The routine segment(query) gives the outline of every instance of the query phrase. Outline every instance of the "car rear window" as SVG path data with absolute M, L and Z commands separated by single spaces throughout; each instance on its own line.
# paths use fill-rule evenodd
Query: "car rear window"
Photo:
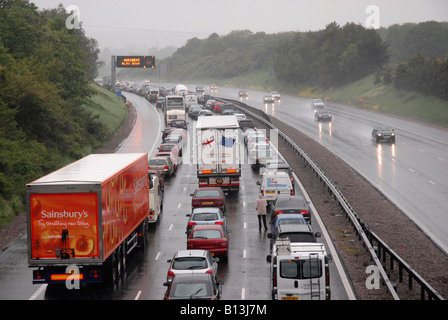
M 182 257 L 180 258 L 176 258 L 174 261 L 173 265 L 173 269 L 180 270 L 197 269 L 206 268 L 207 266 L 207 262 L 205 257 Z
M 193 239 L 217 239 L 222 237 L 221 233 L 219 230 L 211 229 L 207 230 L 196 230 L 193 235 Z
M 180 283 L 175 285 L 175 287 L 172 291 L 173 293 L 173 297 L 192 297 L 190 296 L 199 297 L 204 297 L 208 295 L 207 287 L 206 283 Z
M 283 233 L 279 235 L 279 238 L 290 238 L 288 239 L 292 242 L 317 242 L 316 238 L 310 233 Z
M 196 192 L 195 197 L 201 198 L 204 197 L 221 197 L 221 195 L 219 191 L 215 190 L 200 190 Z
M 208 221 L 217 220 L 218 218 L 218 217 L 217 213 L 198 213 L 194 215 L 192 220 L 195 221 Z
M 278 224 L 279 226 L 289 224 L 287 225 L 294 224 L 305 224 L 304 220 L 297 218 L 292 218 L 290 219 L 280 219 L 278 222 Z
M 151 160 L 149 161 L 149 165 L 165 165 L 166 163 L 166 161 L 159 159 L 155 160 Z
M 282 278 L 299 279 L 305 279 L 321 277 L 322 275 L 322 269 L 321 260 L 293 260 L 290 259 L 286 260 L 280 260 L 280 275 Z
M 160 151 L 171 151 L 171 149 L 175 146 L 173 145 L 164 145 L 160 146 L 159 152 Z

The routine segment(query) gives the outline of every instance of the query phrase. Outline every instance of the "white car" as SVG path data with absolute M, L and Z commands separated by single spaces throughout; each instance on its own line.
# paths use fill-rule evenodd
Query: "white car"
M 281 95 L 276 91 L 272 91 L 271 94 L 273 96 L 274 100 L 281 100 Z
M 204 273 L 211 274 L 217 279 L 217 274 L 219 258 L 214 258 L 209 251 L 205 250 L 180 250 L 175 253 L 172 259 L 166 260 L 170 265 L 167 274 L 167 282 L 171 282 L 174 277 L 179 274 L 198 273 Z

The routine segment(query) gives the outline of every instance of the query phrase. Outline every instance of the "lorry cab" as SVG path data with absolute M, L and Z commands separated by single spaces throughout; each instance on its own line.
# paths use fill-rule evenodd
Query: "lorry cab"
M 276 241 L 272 250 L 272 254 L 267 256 L 266 260 L 270 265 L 272 299 L 283 300 L 330 300 L 331 296 L 329 269 L 329 265 L 332 256 L 327 254 L 324 245 L 320 243 L 292 243 L 287 239 L 281 239 Z
M 273 170 L 268 170 L 263 173 L 261 182 L 257 181 L 257 183 L 260 187 L 260 193 L 264 195 L 269 204 L 273 204 L 277 198 L 278 194 L 294 195 L 294 190 L 289 176 L 286 172 Z

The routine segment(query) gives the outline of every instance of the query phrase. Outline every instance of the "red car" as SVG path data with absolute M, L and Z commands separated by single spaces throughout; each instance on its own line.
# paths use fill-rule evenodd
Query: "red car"
M 163 143 L 159 146 L 158 151 L 159 152 L 172 152 L 176 157 L 180 157 L 182 156 L 181 151 L 183 150 L 179 149 L 179 148 L 178 144 L 172 143 Z
M 220 187 L 200 187 L 195 189 L 194 193 L 190 194 L 192 197 L 192 208 L 205 207 L 216 207 L 221 208 L 222 211 L 225 212 L 225 197 L 224 193 Z
M 224 104 L 224 102 L 218 102 L 214 104 L 213 108 L 214 112 L 219 113 L 220 113 L 221 109 L 221 106 L 225 105 Z
M 192 230 L 187 240 L 187 250 L 200 249 L 209 251 L 214 257 L 228 258 L 229 241 L 229 237 L 228 233 L 224 231 L 221 225 L 212 224 L 208 225 L 195 225 Z

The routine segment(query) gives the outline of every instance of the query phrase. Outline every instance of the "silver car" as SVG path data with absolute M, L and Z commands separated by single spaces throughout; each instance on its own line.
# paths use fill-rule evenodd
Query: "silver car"
M 224 232 L 228 231 L 227 230 L 227 226 L 226 219 L 225 215 L 221 209 L 217 207 L 204 207 L 200 208 L 194 208 L 191 214 L 187 214 L 188 219 L 186 230 L 187 237 L 188 237 L 194 225 L 199 224 L 217 224 L 222 225 Z
M 166 260 L 170 265 L 167 275 L 167 282 L 171 282 L 174 277 L 179 274 L 198 273 L 202 273 L 211 274 L 217 279 L 217 274 L 219 258 L 213 258 L 209 251 L 205 250 L 180 250 L 175 253 L 172 259 Z

